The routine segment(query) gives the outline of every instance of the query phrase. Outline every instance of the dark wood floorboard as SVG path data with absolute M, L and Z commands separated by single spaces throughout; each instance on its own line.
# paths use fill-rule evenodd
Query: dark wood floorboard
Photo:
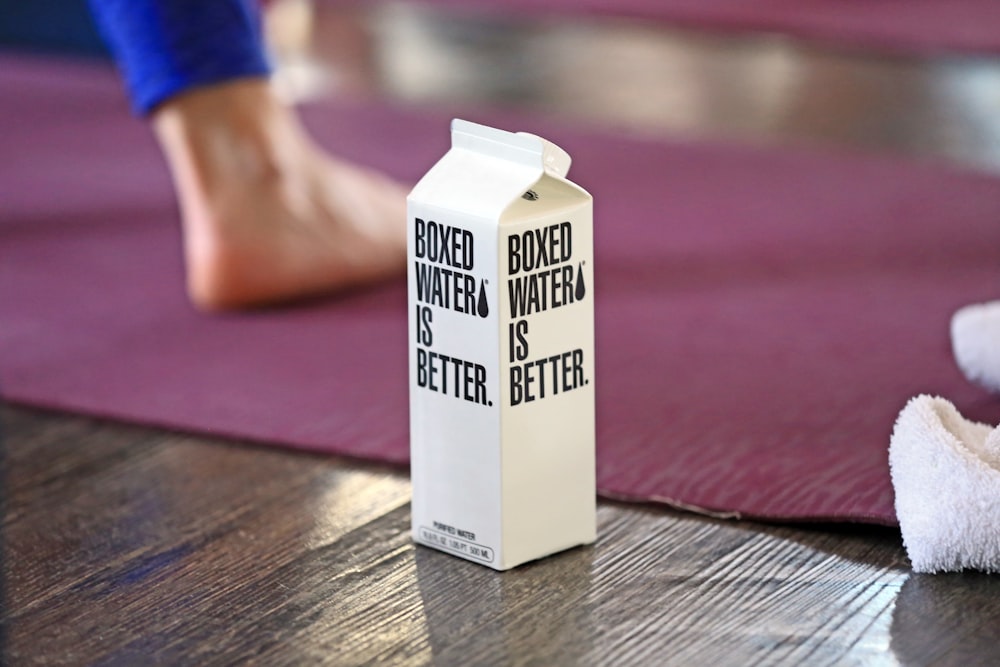
M 910 574 L 898 531 L 871 527 L 793 527 L 722 521 L 662 509 L 601 503 L 599 543 L 503 573 L 413 545 L 409 536 L 409 484 L 404 471 L 9 406 L 3 408 L 3 540 L 5 660 L 8 665 L 253 664 L 637 665 L 656 664 L 997 664 L 996 640 L 1000 622 L 1000 578 L 976 574 L 924 576 Z

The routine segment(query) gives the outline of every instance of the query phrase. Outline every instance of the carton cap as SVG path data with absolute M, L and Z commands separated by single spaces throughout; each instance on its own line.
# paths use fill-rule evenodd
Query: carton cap
M 556 145 L 536 135 L 523 132 L 513 133 L 454 118 L 451 125 L 453 146 L 496 157 L 543 170 L 548 174 L 559 178 L 565 178 L 571 164 L 571 159 L 568 153 Z
M 536 135 L 518 131 L 518 135 L 534 138 L 541 142 L 542 146 L 542 160 L 545 171 L 551 175 L 561 178 L 565 178 L 568 172 L 572 162 L 570 155 L 564 150 L 555 144 Z

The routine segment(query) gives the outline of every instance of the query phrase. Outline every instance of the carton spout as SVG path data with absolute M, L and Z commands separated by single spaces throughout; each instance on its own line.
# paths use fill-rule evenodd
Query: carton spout
M 538 136 L 529 133 L 519 132 L 518 135 L 528 136 L 539 140 L 542 144 L 543 149 L 542 156 L 543 166 L 546 172 L 554 176 L 561 178 L 565 178 L 568 173 L 572 161 L 570 155 L 564 150 L 555 144 Z
M 556 145 L 536 135 L 524 132 L 512 133 L 454 118 L 451 125 L 453 147 L 513 162 L 536 169 L 540 166 L 549 175 L 560 178 L 565 178 L 571 165 L 571 159 L 568 153 Z

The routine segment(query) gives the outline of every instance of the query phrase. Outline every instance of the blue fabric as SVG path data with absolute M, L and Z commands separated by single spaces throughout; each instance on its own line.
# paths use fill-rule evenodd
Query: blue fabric
M 96 19 L 123 73 L 136 113 L 146 114 L 167 98 L 194 87 L 245 77 L 266 76 L 270 71 L 263 47 L 258 0 L 89 0 Z

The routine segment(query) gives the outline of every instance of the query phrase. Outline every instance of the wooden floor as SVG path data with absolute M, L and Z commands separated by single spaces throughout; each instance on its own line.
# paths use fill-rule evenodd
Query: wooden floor
M 7 406 L 3 409 L 4 613 L 6 664 L 344 664 L 560 665 L 933 664 L 997 664 L 1000 577 L 977 574 L 911 575 L 897 531 L 882 528 L 786 527 L 716 520 L 668 510 L 601 503 L 598 542 L 503 574 L 412 544 L 409 535 L 409 482 L 399 470 Z
M 496 665 L 1000 664 L 1000 577 L 973 574 L 912 575 L 897 530 L 861 527 L 774 526 L 717 520 L 655 507 L 600 503 L 598 543 L 501 574 L 410 543 L 409 484 L 405 471 L 12 406 L 0 407 L 0 497 L 2 566 L 0 658 L 9 665 L 396 664 Z M 515 105 L 656 136 L 680 134 L 778 144 L 791 142 L 885 151 L 994 169 L 1000 166 L 1000 62 L 987 59 L 902 59 L 818 49 L 775 38 L 684 33 L 628 22 L 526 25 L 503 21 L 393 8 L 350 14 L 328 10 L 292 15 L 285 31 L 288 94 L 378 94 L 415 104 L 440 104 L 459 95 L 488 104 Z M 303 24 L 317 37 L 308 59 L 301 53 Z M 585 59 L 596 39 L 607 58 Z M 525 57 L 544 57 L 543 66 L 527 71 Z M 586 86 L 576 73 L 581 66 L 593 74 Z M 323 46 L 323 35 L 337 35 L 336 46 Z

